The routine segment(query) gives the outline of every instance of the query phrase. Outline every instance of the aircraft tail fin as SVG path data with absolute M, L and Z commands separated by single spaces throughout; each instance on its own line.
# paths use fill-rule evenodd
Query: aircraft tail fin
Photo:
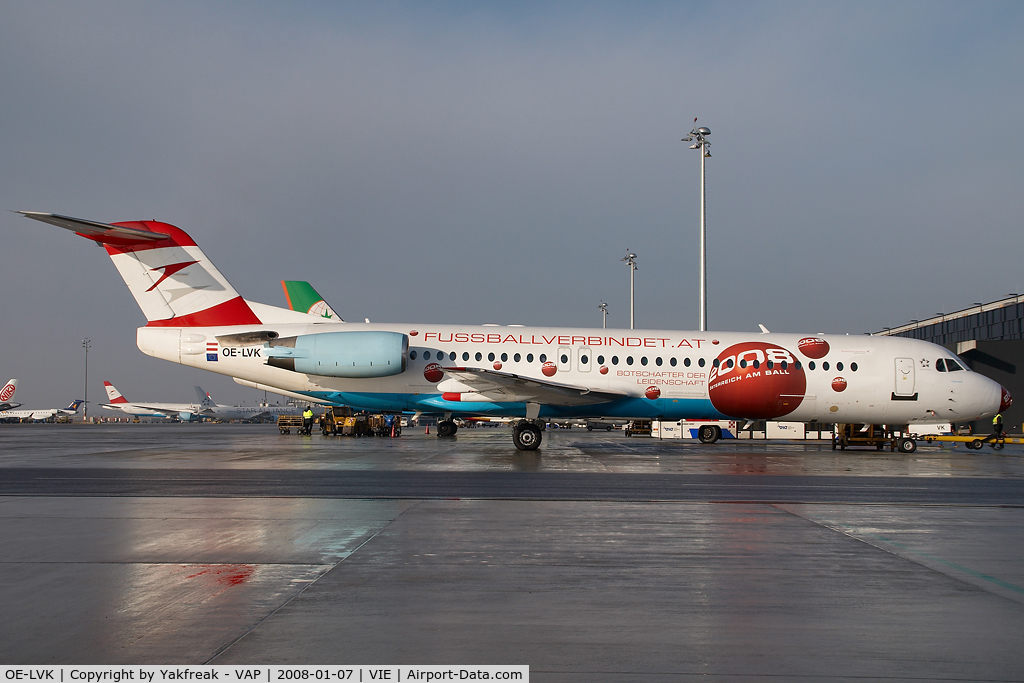
M 204 391 L 200 386 L 195 386 L 194 388 L 199 399 L 201 405 L 206 406 L 214 405 L 212 398 L 209 393 Z
M 65 410 L 73 413 L 77 413 L 80 406 L 86 402 L 83 400 L 79 399 L 73 401 Z
M 156 221 L 135 221 L 107 224 L 48 213 L 20 211 L 27 217 L 72 231 L 104 247 L 147 318 L 149 327 L 203 327 L 260 324 L 261 320 L 200 249 L 188 234 L 173 225 Z
M 111 404 L 127 404 L 128 402 L 126 398 L 108 381 L 103 382 L 108 399 Z
M 307 281 L 288 281 L 282 280 L 281 283 L 289 309 L 309 314 L 321 319 L 343 321 L 333 310 L 321 295 Z
M 7 402 L 14 396 L 17 386 L 19 380 L 12 377 L 0 391 L 0 402 Z

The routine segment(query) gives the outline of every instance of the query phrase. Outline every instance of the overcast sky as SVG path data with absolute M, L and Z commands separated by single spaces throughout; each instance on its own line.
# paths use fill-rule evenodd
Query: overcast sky
M 105 222 L 158 218 L 186 229 L 245 298 L 284 306 L 280 279 L 309 279 L 344 318 L 380 321 L 600 326 L 599 301 L 609 302 L 609 326 L 629 326 L 627 248 L 637 253 L 637 327 L 695 329 L 698 322 L 699 154 L 680 141 L 696 117 L 712 130 L 707 184 L 710 329 L 861 333 L 1020 292 L 1024 205 L 1024 4 L 1018 2 L 640 3 L 45 2 L 4 0 L 0 9 L 0 208 L 60 213 Z M 91 337 L 89 399 L 102 401 L 102 379 L 113 381 L 130 400 L 190 401 L 198 383 L 224 403 L 263 397 L 220 376 L 146 357 L 135 347 L 135 329 L 146 322 L 104 252 L 70 233 L 5 211 L 0 219 L 3 272 L 1 374 L 22 379 L 17 398 L 30 407 L 60 406 L 83 394 L 83 337 Z

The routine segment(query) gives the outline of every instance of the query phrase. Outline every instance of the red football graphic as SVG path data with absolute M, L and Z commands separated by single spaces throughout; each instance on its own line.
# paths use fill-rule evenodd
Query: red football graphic
M 827 355 L 830 349 L 829 344 L 823 339 L 812 337 L 799 339 L 798 348 L 802 354 L 809 358 L 816 359 L 822 358 Z
M 418 335 L 418 331 L 416 330 L 411 330 L 409 333 L 410 336 L 414 337 Z
M 602 374 L 607 374 L 608 372 L 608 367 L 603 365 L 601 366 L 600 367 L 599 372 Z
M 433 383 L 440 382 L 444 375 L 442 368 L 439 363 L 429 363 L 424 369 L 424 376 L 427 381 Z
M 494 370 L 501 370 L 503 364 L 499 361 L 495 361 L 493 365 Z
M 542 366 L 542 373 L 546 376 L 551 377 L 556 373 L 557 369 L 555 363 L 551 361 L 546 361 Z
M 656 386 L 649 386 L 645 392 L 645 396 L 647 399 L 654 400 L 659 398 L 661 394 L 661 390 Z
M 791 413 L 801 404 L 806 388 L 806 378 L 803 369 L 795 367 L 795 357 L 786 349 L 774 344 L 759 342 L 745 342 L 723 349 L 717 358 L 717 366 L 712 367 L 709 378 L 709 393 L 711 401 L 715 408 L 729 417 L 753 419 L 772 419 Z
M 837 377 L 832 380 L 831 386 L 834 391 L 840 392 L 844 391 L 847 387 L 847 380 L 842 377 Z

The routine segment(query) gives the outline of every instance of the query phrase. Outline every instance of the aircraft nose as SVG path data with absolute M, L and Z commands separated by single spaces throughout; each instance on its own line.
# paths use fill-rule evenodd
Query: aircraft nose
M 1005 411 L 1012 405 L 1013 401 L 1012 397 L 1009 391 L 1004 387 L 1000 386 L 1001 392 L 999 411 L 1001 413 Z

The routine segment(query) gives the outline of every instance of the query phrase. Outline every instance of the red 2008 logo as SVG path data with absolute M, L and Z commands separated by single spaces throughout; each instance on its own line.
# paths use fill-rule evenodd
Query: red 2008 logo
M 709 376 L 709 396 L 715 408 L 729 417 L 760 419 L 771 419 L 791 413 L 801 404 L 806 387 L 806 379 L 802 367 L 797 367 L 793 356 L 786 348 L 763 342 L 745 342 L 728 347 L 721 352 Z

